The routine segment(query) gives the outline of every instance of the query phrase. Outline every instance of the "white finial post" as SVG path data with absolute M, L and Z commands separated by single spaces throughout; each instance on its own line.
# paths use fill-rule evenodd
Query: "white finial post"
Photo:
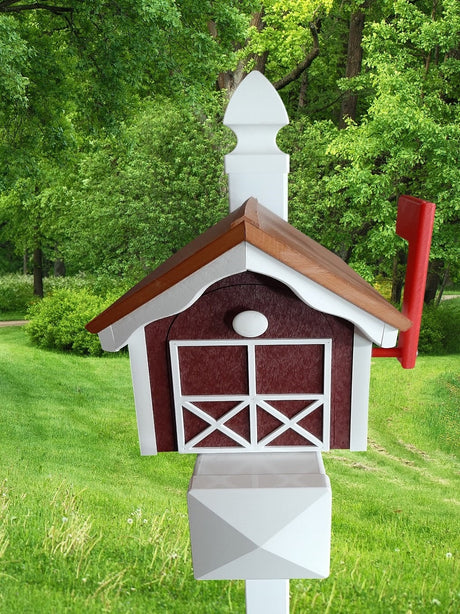
M 267 79 L 259 71 L 253 71 L 242 81 L 229 102 L 223 121 L 237 136 L 237 145 L 233 151 L 225 156 L 225 169 L 229 179 L 230 212 L 238 208 L 250 197 L 254 197 L 263 205 L 287 221 L 288 213 L 288 196 L 287 177 L 289 170 L 289 156 L 281 151 L 276 144 L 276 137 L 279 130 L 289 123 L 288 115 L 279 94 Z

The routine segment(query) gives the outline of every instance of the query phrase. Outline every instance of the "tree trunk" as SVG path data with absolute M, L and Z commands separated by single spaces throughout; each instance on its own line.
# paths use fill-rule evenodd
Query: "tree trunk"
M 26 275 L 28 274 L 28 254 L 27 249 L 25 249 L 23 255 L 23 274 Z
M 440 303 L 445 289 L 449 279 L 449 271 L 450 271 L 449 267 L 446 267 L 443 277 L 435 303 L 436 306 L 439 306 Z
M 392 281 L 391 298 L 391 302 L 395 305 L 400 305 L 402 296 L 402 292 L 404 283 L 404 266 L 406 258 L 404 252 L 400 252 L 394 256 L 393 261 Z
M 360 75 L 362 60 L 362 41 L 365 16 L 361 9 L 351 14 L 350 21 L 347 56 L 346 73 L 346 78 L 352 78 Z M 355 121 L 357 108 L 358 96 L 349 89 L 344 95 L 341 106 L 339 124 L 340 129 L 346 128 L 348 119 Z
M 43 286 L 43 254 L 41 248 L 35 248 L 33 254 L 33 266 L 34 288 L 34 295 L 38 296 L 42 299 L 44 295 Z
M 261 54 L 253 54 L 244 61 L 239 61 L 236 69 L 223 72 L 218 75 L 216 86 L 218 90 L 225 90 L 230 98 L 235 90 L 247 74 L 247 64 L 250 60 L 254 60 L 254 69 L 259 71 L 264 74 L 268 55 L 268 51 Z M 259 32 L 263 30 L 265 26 L 264 21 L 264 10 L 253 13 L 250 26 L 256 27 Z M 208 23 L 208 30 L 213 38 L 218 39 L 219 36 L 215 22 L 211 20 Z
M 446 284 L 448 280 L 449 270 L 445 268 L 445 263 L 441 260 L 435 260 L 429 262 L 424 298 L 424 302 L 426 305 L 435 301 L 439 289 L 440 291 L 439 301 Z
M 64 261 L 58 258 L 54 262 L 54 276 L 57 277 L 64 277 L 66 274 L 66 269 Z
M 308 86 L 308 71 L 305 71 L 302 75 L 300 85 L 299 97 L 298 104 L 298 108 L 301 109 L 305 107 L 306 105 Z
M 440 278 L 438 273 L 435 269 L 428 272 L 426 283 L 424 298 L 424 303 L 427 304 L 434 302 L 436 295 L 440 282 Z

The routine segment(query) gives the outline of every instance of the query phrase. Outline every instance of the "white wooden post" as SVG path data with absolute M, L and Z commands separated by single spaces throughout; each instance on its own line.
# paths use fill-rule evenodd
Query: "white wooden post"
M 225 156 L 225 170 L 229 177 L 230 212 L 241 206 L 248 198 L 253 197 L 280 217 L 287 221 L 288 209 L 288 196 L 287 177 L 289 170 L 289 156 L 281 151 L 276 144 L 276 137 L 279 130 L 289 122 L 286 110 L 280 96 L 268 80 L 260 72 L 252 71 L 241 83 L 231 98 L 225 114 L 223 123 L 234 131 L 238 140 L 237 145 L 233 151 Z
M 248 614 L 289 614 L 289 580 L 246 580 L 245 584 L 246 592 L 246 610 Z
M 320 452 L 271 453 L 258 453 L 198 455 L 188 494 L 188 507 L 194 572 L 197 579 L 246 579 L 246 614 L 289 614 L 289 578 L 325 578 L 329 573 L 331 515 L 331 492 L 329 480 L 325 473 Z M 289 156 L 278 148 L 276 141 L 278 131 L 289 122 L 283 102 L 272 85 L 261 73 L 254 71 L 245 78 L 231 98 L 224 119 L 224 124 L 232 129 L 238 138 L 235 150 L 225 156 L 225 169 L 229 178 L 230 213 L 240 207 L 248 198 L 253 197 L 284 220 L 288 220 L 288 198 L 287 177 L 289 170 Z

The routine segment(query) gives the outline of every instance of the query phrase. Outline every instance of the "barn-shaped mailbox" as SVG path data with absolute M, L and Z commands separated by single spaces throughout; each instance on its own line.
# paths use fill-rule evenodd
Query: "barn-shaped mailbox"
M 372 343 L 385 347 L 395 345 L 398 331 L 409 328 L 412 323 L 340 259 L 250 197 L 244 204 L 164 263 L 88 325 L 88 330 L 99 333 L 103 348 L 114 351 L 128 343 L 131 362 L 142 454 L 176 450 L 183 452 L 234 452 L 304 450 L 337 448 L 366 449 L 369 374 Z
M 204 452 L 257 452 L 319 450 L 335 448 L 366 449 L 369 376 L 372 344 L 385 348 L 395 346 L 398 333 L 411 327 L 411 321 L 388 302 L 338 257 L 287 223 L 287 185 L 288 157 L 276 146 L 276 132 L 289 122 L 283 103 L 271 84 L 259 73 L 253 72 L 243 81 L 229 103 L 224 121 L 239 137 L 235 150 L 226 156 L 226 170 L 229 175 L 230 214 L 161 265 L 89 324 L 88 330 L 98 333 L 103 348 L 112 352 L 129 345 L 141 454 L 154 454 L 159 451 Z
M 260 73 L 253 72 L 243 81 L 229 103 L 224 121 L 238 136 L 237 148 L 226 156 L 226 170 L 229 175 L 230 214 L 178 252 L 87 325 L 89 331 L 98 333 L 104 350 L 115 351 L 128 344 L 131 363 L 141 454 L 174 451 L 199 453 L 188 493 L 189 520 L 194 572 L 198 579 L 246 579 L 247 612 L 261 614 L 289 612 L 289 578 L 320 578 L 329 575 L 331 520 L 331 490 L 320 453 L 331 448 L 366 449 L 370 368 L 374 343 L 383 355 L 396 355 L 406 368 L 414 365 L 434 210 L 434 205 L 403 196 L 398 208 L 398 233 L 409 241 L 408 270 L 413 281 L 405 284 L 417 292 L 405 293 L 403 312 L 398 311 L 338 257 L 287 223 L 287 185 L 288 157 L 276 146 L 276 132 L 287 123 L 286 111 L 276 91 Z

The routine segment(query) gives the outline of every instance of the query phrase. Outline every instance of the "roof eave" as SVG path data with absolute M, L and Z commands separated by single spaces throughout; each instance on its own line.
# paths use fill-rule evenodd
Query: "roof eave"
M 163 293 L 243 242 L 247 242 L 306 277 L 394 328 L 404 331 L 411 327 L 411 321 L 396 309 L 339 258 L 260 205 L 256 200 L 251 198 L 239 208 L 183 248 L 85 326 L 91 333 L 99 333 Z

